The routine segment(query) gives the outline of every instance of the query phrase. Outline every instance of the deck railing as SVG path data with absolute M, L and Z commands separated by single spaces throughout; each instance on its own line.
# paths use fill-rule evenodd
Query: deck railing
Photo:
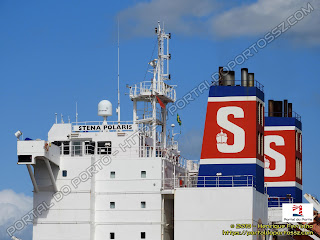
M 163 82 L 162 82 L 159 84 L 155 84 L 154 88 L 153 90 L 153 85 L 151 81 L 144 81 L 130 87 L 130 97 L 137 97 L 143 95 L 151 95 L 153 91 L 158 94 L 160 95 L 164 95 L 174 101 L 176 100 L 176 92 L 174 88 L 174 86 L 169 85 Z
M 282 204 L 285 203 L 293 203 L 294 201 L 293 197 L 269 197 L 268 200 L 268 207 L 282 207 Z
M 218 187 L 256 187 L 256 183 L 254 175 L 235 175 L 233 176 L 182 176 L 175 178 L 169 178 L 163 179 L 163 189 L 187 188 L 194 188 L 213 187 L 217 188 Z

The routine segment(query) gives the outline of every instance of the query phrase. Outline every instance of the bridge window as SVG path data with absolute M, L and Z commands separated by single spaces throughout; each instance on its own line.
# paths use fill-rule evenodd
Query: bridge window
M 21 163 L 31 163 L 32 161 L 32 155 L 18 155 L 18 162 Z
M 70 142 L 68 141 L 64 141 L 63 144 L 63 154 L 65 155 L 69 155 L 70 151 Z
M 71 155 L 74 156 L 82 156 L 82 142 L 72 142 L 72 148 L 71 148 L 72 150 Z
M 85 144 L 85 154 L 88 155 L 93 155 L 95 150 L 95 142 L 90 141 L 86 141 Z
M 112 145 L 111 141 L 101 141 L 99 142 L 98 143 L 98 154 L 107 155 L 107 154 L 111 154 L 112 152 Z

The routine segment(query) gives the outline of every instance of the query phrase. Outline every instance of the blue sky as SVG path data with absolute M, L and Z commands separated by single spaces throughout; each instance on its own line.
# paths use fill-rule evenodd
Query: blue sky
M 97 105 L 100 100 L 107 99 L 116 104 L 117 90 L 117 16 L 120 20 L 120 60 L 122 119 L 132 120 L 132 104 L 127 95 L 126 85 L 143 81 L 155 42 L 154 29 L 158 20 L 165 21 L 166 31 L 172 33 L 170 48 L 172 56 L 171 65 L 172 84 L 178 85 L 177 96 L 181 97 L 204 80 L 211 81 L 211 74 L 217 71 L 218 66 L 226 64 L 291 15 L 297 10 L 307 6 L 307 0 L 282 0 L 238 1 L 180 0 L 126 1 L 85 1 L 81 0 L 59 1 L 16 1 L 2 0 L 0 4 L 0 76 L 1 83 L 0 96 L 2 116 L 0 121 L 2 129 L 0 149 L 2 156 L 2 171 L 0 177 L 0 190 L 8 189 L 27 198 L 32 195 L 32 185 L 26 168 L 17 164 L 15 131 L 21 130 L 25 137 L 46 139 L 49 130 L 55 119 L 55 113 L 63 114 L 66 122 L 69 115 L 71 121 L 75 121 L 75 105 L 78 101 L 79 121 L 100 120 L 97 114 Z M 294 26 L 241 65 L 235 68 L 236 78 L 240 80 L 240 67 L 247 67 L 255 73 L 256 79 L 264 85 L 266 99 L 282 100 L 287 99 L 293 103 L 293 109 L 303 117 L 303 170 L 304 192 L 314 194 L 320 197 L 320 190 L 316 183 L 316 177 L 319 173 L 319 158 L 317 153 L 319 129 L 318 125 L 320 97 L 320 86 L 318 68 L 320 40 L 319 26 L 320 22 L 319 3 L 315 1 L 309 1 L 316 10 L 306 16 Z M 207 92 L 178 113 L 183 121 L 181 139 L 183 155 L 193 159 L 199 159 L 207 101 Z M 0 201 L 0 208 L 9 203 L 4 196 Z M 116 114 L 109 119 L 116 120 Z M 175 117 L 168 122 L 175 122 Z

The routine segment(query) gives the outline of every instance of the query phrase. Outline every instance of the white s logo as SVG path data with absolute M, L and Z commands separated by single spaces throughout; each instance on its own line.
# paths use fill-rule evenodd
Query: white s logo
M 275 143 L 276 146 L 284 146 L 285 144 L 284 138 L 282 136 L 274 135 L 268 135 L 270 136 L 265 136 L 265 155 L 266 155 L 275 160 L 275 169 L 273 170 L 268 169 L 270 168 L 265 168 L 265 177 L 279 177 L 283 175 L 285 173 L 286 169 L 286 159 L 283 155 L 276 151 L 271 148 L 270 145 L 271 143 Z
M 234 141 L 233 145 L 223 144 L 218 144 L 217 142 L 217 148 L 219 152 L 226 153 L 236 153 L 240 152 L 244 149 L 245 145 L 245 131 L 241 128 L 228 120 L 228 115 L 232 115 L 236 118 L 244 118 L 244 112 L 242 108 L 238 107 L 223 107 L 218 110 L 217 115 L 217 124 L 222 128 L 227 130 L 232 133 L 233 133 L 234 137 Z

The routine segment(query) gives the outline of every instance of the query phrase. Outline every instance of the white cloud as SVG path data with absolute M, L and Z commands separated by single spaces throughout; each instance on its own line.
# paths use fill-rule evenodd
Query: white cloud
M 249 3 L 246 2 L 239 6 L 239 2 L 233 2 L 238 5 L 230 6 L 230 2 L 226 3 L 218 0 L 153 0 L 148 2 L 141 2 L 120 12 L 119 17 L 122 30 L 128 36 L 151 36 L 158 20 L 164 21 L 169 30 L 176 34 L 181 34 L 193 36 L 200 34 L 212 38 L 231 38 L 245 36 L 263 37 L 269 31 L 284 21 L 302 7 L 306 8 L 309 1 L 315 9 L 312 12 L 286 32 L 287 39 L 313 45 L 320 44 L 320 33 L 318 30 L 320 22 L 320 4 L 319 0 L 259 0 Z
M 308 43 L 315 44 L 319 43 L 320 37 L 319 29 L 320 19 L 319 9 L 320 5 L 317 0 L 258 0 L 257 2 L 242 6 L 233 8 L 210 20 L 211 22 L 212 29 L 216 36 L 223 37 L 252 36 L 263 35 L 278 25 L 303 7 L 307 9 L 308 3 L 309 1 L 315 10 L 311 12 L 289 30 L 285 33 L 290 36 L 290 40 L 301 41 Z
M 6 231 L 7 228 L 12 225 L 16 221 L 20 219 L 27 213 L 32 210 L 33 206 L 33 202 L 32 197 L 27 196 L 23 194 L 18 194 L 11 190 L 2 190 L 0 193 L 0 239 L 5 240 L 10 239 Z M 22 238 L 23 240 L 27 240 L 32 238 L 32 226 L 28 225 L 26 228 L 18 232 L 17 232 L 16 236 Z
M 119 13 L 120 24 L 122 29 L 121 32 L 125 31 L 128 36 L 149 36 L 153 33 L 152 29 L 156 26 L 158 20 L 165 23 L 168 28 L 175 33 L 179 33 L 191 35 L 205 31 L 203 23 L 212 13 L 217 6 L 214 1 L 208 0 L 155 0 L 148 2 L 139 2 L 134 6 L 124 10 Z M 123 30 L 124 26 L 126 30 Z

